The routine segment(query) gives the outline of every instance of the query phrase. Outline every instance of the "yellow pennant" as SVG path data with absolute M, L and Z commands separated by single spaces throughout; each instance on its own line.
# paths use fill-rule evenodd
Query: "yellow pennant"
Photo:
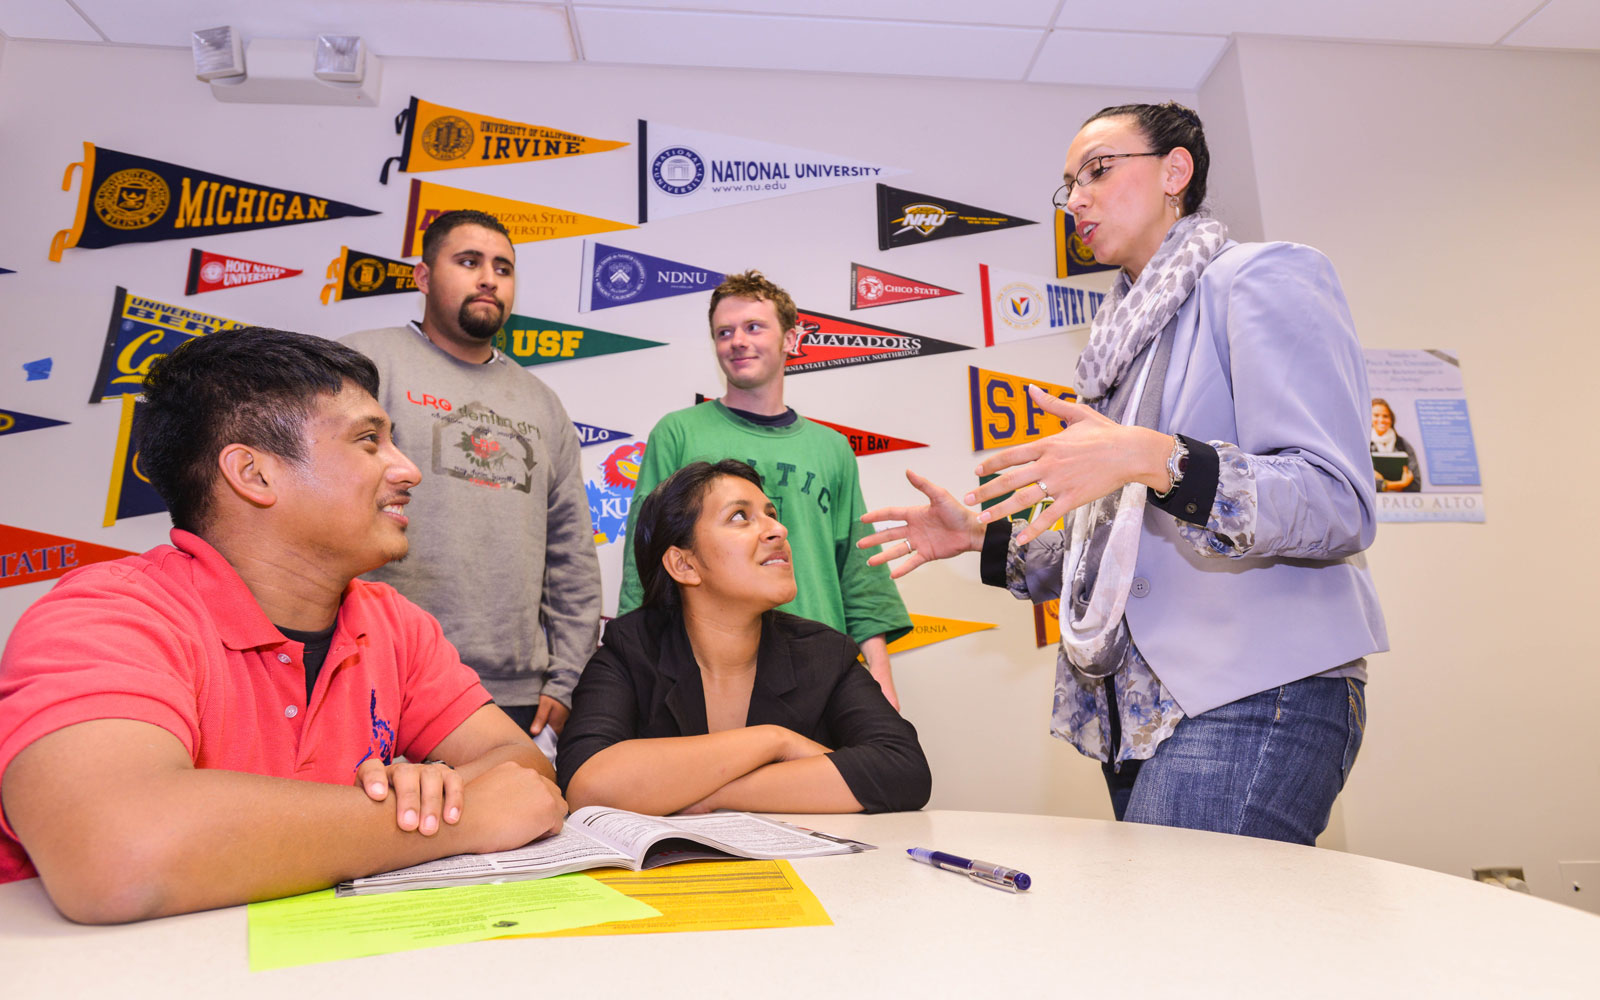
M 401 254 L 403 258 L 420 255 L 423 233 L 439 215 L 449 211 L 469 209 L 485 212 L 496 217 L 510 233 L 513 244 L 563 238 L 636 228 L 630 224 L 585 215 L 563 209 L 485 194 L 414 179 L 411 185 L 406 227 Z
M 888 645 L 887 652 L 896 653 L 976 632 L 996 628 L 994 624 L 913 614 L 909 614 L 914 626 L 910 632 Z
M 1034 405 L 1026 391 L 1027 385 L 1034 385 L 1062 400 L 1074 402 L 1078 399 L 1075 389 L 1037 379 L 969 367 L 969 387 L 973 451 L 1010 446 L 1038 439 L 1061 430 L 1064 426 L 1063 421 Z
M 500 119 L 439 105 L 412 97 L 408 108 L 396 117 L 396 131 L 404 131 L 402 154 L 386 161 L 379 179 L 387 184 L 390 165 L 396 163 L 404 173 L 547 160 L 612 150 L 626 146 L 626 142 L 596 139 L 547 127 Z

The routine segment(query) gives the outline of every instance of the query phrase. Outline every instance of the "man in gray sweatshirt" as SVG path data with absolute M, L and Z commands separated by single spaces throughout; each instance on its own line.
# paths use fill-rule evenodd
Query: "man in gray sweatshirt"
M 393 418 L 396 443 L 425 474 L 408 507 L 411 555 L 366 575 L 391 585 L 435 616 L 465 663 L 473 667 L 498 705 L 536 737 L 563 729 L 578 676 L 596 646 L 602 589 L 574 426 L 553 390 L 492 346 L 493 338 L 508 317 L 515 292 L 515 252 L 505 227 L 491 214 L 454 210 L 438 217 L 426 230 L 414 280 L 424 296 L 424 317 L 403 327 L 357 332 L 342 340 L 375 362 L 381 376 L 380 402 Z

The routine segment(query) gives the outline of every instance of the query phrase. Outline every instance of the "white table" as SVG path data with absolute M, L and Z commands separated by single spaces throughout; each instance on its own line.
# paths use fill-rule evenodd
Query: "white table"
M 308 1000 L 326 996 L 420 1000 L 538 1000 L 550 997 L 900 997 L 1168 997 L 1496 997 L 1600 997 L 1600 917 L 1463 878 L 1337 852 L 1192 831 L 1046 816 L 935 811 L 872 817 L 787 817 L 800 824 L 877 844 L 877 851 L 793 863 L 835 921 L 828 927 L 483 942 L 249 974 L 243 907 L 109 928 L 77 927 L 58 916 L 36 880 L 0 886 L 0 995 L 12 1000 L 88 997 Z M 908 860 L 909 846 L 924 846 L 1010 865 L 1033 876 L 1033 890 L 1014 896 Z

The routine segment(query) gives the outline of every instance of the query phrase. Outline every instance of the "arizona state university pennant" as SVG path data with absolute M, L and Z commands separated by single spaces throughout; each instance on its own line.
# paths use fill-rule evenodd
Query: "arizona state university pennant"
M 879 184 L 877 188 L 878 228 L 879 249 L 883 250 L 942 239 L 1036 224 L 1032 221 L 963 203 Z
M 923 443 L 897 438 L 811 417 L 812 422 L 834 429 L 844 436 L 857 456 L 863 456 L 928 446 Z
M 627 352 L 658 346 L 664 346 L 664 342 L 643 339 L 547 320 L 512 314 L 494 340 L 495 346 L 525 367 L 559 361 Z
M 0 408 L 0 436 L 19 433 L 53 426 L 66 425 L 68 422 Z
M 969 382 L 973 451 L 1010 446 L 1037 439 L 1059 431 L 1065 426 L 1062 420 L 1034 406 L 1026 391 L 1027 385 L 1034 385 L 1058 398 L 1073 402 L 1077 401 L 1077 393 L 1070 387 L 969 366 Z
M 0 587 L 4 587 L 55 579 L 80 566 L 135 555 L 131 551 L 114 548 L 8 525 L 0 524 Z
M 243 327 L 248 324 L 130 294 L 119 285 L 116 290 L 100 366 L 89 400 L 92 404 L 108 398 L 137 393 L 151 364 L 189 338 L 218 331 Z
M 325 274 L 330 283 L 325 285 L 320 296 L 323 304 L 351 299 L 416 291 L 413 264 L 341 246 L 340 254 L 329 263 Z
M 986 346 L 1077 330 L 1086 331 L 1095 313 L 1106 296 L 1105 292 L 1067 285 L 1061 281 L 979 264 Z
M 912 630 L 887 646 L 887 651 L 892 654 L 977 632 L 996 628 L 996 624 L 935 617 L 911 613 Z
M 494 216 L 510 231 L 512 243 L 532 242 L 636 228 L 630 224 L 603 219 L 548 206 L 450 187 L 412 178 L 405 233 L 403 239 L 402 258 L 420 255 L 423 233 L 438 216 L 446 212 L 461 209 L 475 209 Z
M 401 155 L 385 160 L 379 181 L 387 185 L 390 166 L 397 163 L 404 173 L 537 161 L 607 151 L 626 146 L 626 142 L 596 139 L 547 127 L 500 119 L 422 101 L 413 95 L 408 106 L 395 117 L 395 131 L 404 135 Z
M 1116 271 L 1118 266 L 1099 263 L 1092 252 L 1076 233 L 1074 217 L 1057 209 L 1055 216 L 1056 277 L 1062 278 L 1105 271 Z
M 109 528 L 119 519 L 166 511 L 168 507 L 140 468 L 138 451 L 132 447 L 131 437 L 137 416 L 137 407 L 143 404 L 139 397 L 130 394 L 122 397 L 122 407 L 103 524 Z
M 710 291 L 722 282 L 724 274 L 643 253 L 631 251 L 595 241 L 585 241 L 583 256 L 579 311 L 585 312 L 701 291 Z
M 794 374 L 825 369 L 903 359 L 972 349 L 967 346 L 848 320 L 828 315 L 800 310 L 799 314 L 800 338 L 794 353 L 786 360 L 786 373 Z
M 266 186 L 84 143 L 84 161 L 67 166 L 61 190 L 70 190 L 75 168 L 83 171 L 75 220 L 71 229 L 59 231 L 52 240 L 48 259 L 59 262 L 64 248 L 100 248 L 125 243 L 197 237 L 275 227 L 354 216 L 378 215 L 372 210 L 300 192 Z
M 194 248 L 191 252 L 185 290 L 185 295 L 190 295 L 296 276 L 303 270 L 261 263 L 209 252 Z
M 961 294 L 956 291 L 852 262 L 851 271 L 850 309 L 854 310 Z

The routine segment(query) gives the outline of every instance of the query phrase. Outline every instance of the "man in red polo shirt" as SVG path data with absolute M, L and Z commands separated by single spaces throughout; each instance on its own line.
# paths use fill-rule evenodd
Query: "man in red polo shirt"
M 387 586 L 355 578 L 407 552 L 405 504 L 421 473 L 393 444 L 373 365 L 350 348 L 316 337 L 250 327 L 192 339 L 150 368 L 138 430 L 142 468 L 168 504 L 175 527 L 168 546 L 71 572 L 21 617 L 0 659 L 0 882 L 38 874 L 56 906 L 73 921 L 120 922 L 288 895 L 456 853 L 510 849 L 559 829 L 566 810 L 547 760 L 491 700 L 428 615 Z

